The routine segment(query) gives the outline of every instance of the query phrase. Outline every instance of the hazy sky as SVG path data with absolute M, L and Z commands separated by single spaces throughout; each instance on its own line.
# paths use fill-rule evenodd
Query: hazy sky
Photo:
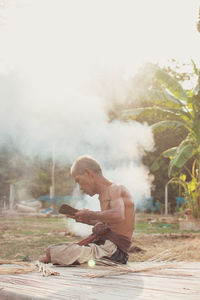
M 200 36 L 196 29 L 199 1 L 195 0 L 67 0 L 7 0 L 2 0 L 0 6 L 1 25 L 0 40 L 1 44 L 0 51 L 0 61 L 3 69 L 17 68 L 22 76 L 45 76 L 47 82 L 52 81 L 59 76 L 59 80 L 69 80 L 72 88 L 74 84 L 82 84 L 87 76 L 91 76 L 91 72 L 98 70 L 122 69 L 128 72 L 134 72 L 143 62 L 152 60 L 160 62 L 171 58 L 175 58 L 181 61 L 192 59 L 199 60 Z

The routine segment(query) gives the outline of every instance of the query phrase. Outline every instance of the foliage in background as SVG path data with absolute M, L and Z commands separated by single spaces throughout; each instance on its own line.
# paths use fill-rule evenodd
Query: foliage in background
M 15 146 L 13 142 L 10 140 L 0 147 L 0 206 L 4 206 L 4 202 L 8 204 L 9 194 L 10 188 L 10 184 L 13 184 L 15 188 L 16 201 L 23 200 L 30 200 L 34 198 L 37 198 L 43 195 L 49 195 L 50 187 L 52 183 L 51 181 L 52 159 L 40 159 L 39 157 L 29 158 L 22 154 Z M 74 182 L 70 174 L 70 169 L 69 165 L 62 165 L 57 162 L 55 169 L 55 193 L 58 195 L 67 195 L 72 193 L 74 186 Z
M 160 104 L 168 95 L 163 91 L 163 87 L 159 82 L 154 79 L 152 72 L 144 67 L 133 77 L 128 79 L 118 75 L 113 85 L 113 77 L 105 85 L 101 84 L 104 88 L 104 97 L 106 97 L 109 104 L 108 109 L 108 113 L 110 121 L 117 119 L 119 119 L 124 122 L 129 122 L 133 119 L 142 123 L 146 122 L 150 125 L 164 120 L 165 119 L 170 120 L 171 114 L 164 111 L 155 109 L 154 96 L 160 99 Z M 151 172 L 154 176 L 154 185 L 152 188 L 152 195 L 154 199 L 164 203 L 164 187 L 168 180 L 168 169 L 169 159 L 162 156 L 161 153 L 167 149 L 180 144 L 182 140 L 186 138 L 187 134 L 187 130 L 183 127 L 176 127 L 174 128 L 168 128 L 163 132 L 158 131 L 154 134 L 155 146 L 154 151 L 145 155 L 143 159 L 144 164 L 150 168 Z M 164 67 L 163 71 L 170 75 L 175 76 L 180 83 L 187 83 L 194 79 L 194 73 L 190 63 L 184 66 L 173 60 L 172 60 L 169 65 Z M 169 198 L 172 205 L 172 210 L 174 210 L 175 202 L 175 198 L 178 194 L 178 187 L 175 185 L 169 185 Z M 121 118 L 121 111 L 132 109 L 138 112 L 132 118 Z M 138 113 L 141 107 L 146 108 L 146 112 L 143 109 L 143 113 Z M 169 99 L 173 98 L 170 94 Z M 109 90 L 107 87 L 109 82 Z M 190 160 L 187 164 L 191 164 Z
M 178 184 L 178 185 L 182 186 L 183 190 L 184 190 L 183 194 L 185 198 L 186 202 L 185 203 L 185 208 L 190 209 L 193 217 L 198 218 L 200 218 L 200 175 L 199 171 L 200 167 L 200 163 L 198 160 L 194 160 L 192 167 L 192 171 L 190 173 L 191 177 L 191 181 L 186 181 L 186 178 L 185 174 L 182 174 L 178 177 L 173 177 L 169 182 Z
M 148 64 L 142 71 L 143 74 L 147 73 L 152 80 L 159 86 L 159 90 L 151 85 L 145 90 L 138 90 L 138 97 L 140 97 L 150 104 L 148 107 L 143 107 L 132 109 L 128 109 L 121 112 L 121 118 L 124 120 L 136 119 L 139 115 L 141 119 L 148 116 L 148 115 L 157 117 L 158 114 L 162 120 L 158 122 L 155 120 L 151 127 L 154 132 L 163 132 L 168 128 L 175 130 L 182 127 L 186 130 L 187 134 L 186 138 L 183 139 L 178 146 L 172 147 L 166 150 L 163 154 L 163 156 L 171 159 L 168 171 L 169 176 L 171 176 L 181 169 L 192 157 L 196 157 L 200 160 L 200 100 L 199 85 L 197 84 L 193 89 L 185 90 L 178 81 L 156 65 Z M 159 159 L 157 159 L 152 167 L 155 169 L 159 168 Z M 194 71 L 197 77 L 199 76 L 197 68 L 194 63 Z
M 167 139 L 167 132 L 172 131 L 178 140 L 172 145 L 167 141 L 163 152 L 153 162 L 151 166 L 151 171 L 155 173 L 161 168 L 163 173 L 163 157 L 170 159 L 168 170 L 168 177 L 176 176 L 181 173 L 187 174 L 187 187 L 193 186 L 198 189 L 198 181 L 194 184 L 195 178 L 191 178 L 192 174 L 188 170 L 193 161 L 200 161 L 200 103 L 199 80 L 199 72 L 194 62 L 192 60 L 193 68 L 193 72 L 192 77 L 196 79 L 196 85 L 192 88 L 188 89 L 184 89 L 182 85 L 177 80 L 189 79 L 191 75 L 184 73 L 180 76 L 175 78 L 169 73 L 177 74 L 169 69 L 164 70 L 156 65 L 148 64 L 143 68 L 137 78 L 147 78 L 145 89 L 138 88 L 135 96 L 142 105 L 139 107 L 126 109 L 121 112 L 120 117 L 123 121 L 138 120 L 143 121 L 147 119 L 152 123 L 151 127 L 155 135 L 160 133 Z M 198 216 L 198 207 L 195 203 L 199 201 L 198 191 L 197 190 L 187 196 L 189 207 L 191 196 L 193 200 L 193 215 Z M 200 173 L 199 163 L 197 172 Z M 181 133 L 178 139 L 177 132 Z

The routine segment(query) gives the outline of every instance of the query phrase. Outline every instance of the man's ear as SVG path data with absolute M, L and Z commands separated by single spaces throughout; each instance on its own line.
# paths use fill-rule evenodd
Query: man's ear
M 87 168 L 86 167 L 85 172 L 86 174 L 91 177 L 91 176 L 94 177 L 94 172 L 91 170 Z

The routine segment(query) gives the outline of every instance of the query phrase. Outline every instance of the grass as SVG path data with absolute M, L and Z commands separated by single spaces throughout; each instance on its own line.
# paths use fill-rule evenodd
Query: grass
M 77 237 L 68 231 L 65 218 L 52 217 L 48 218 L 28 217 L 6 217 L 0 216 L 0 258 L 5 259 L 26 260 L 34 261 L 44 254 L 47 247 L 52 244 L 68 241 L 77 241 L 82 238 Z M 140 220 L 136 222 L 134 238 L 136 237 L 138 244 L 147 249 L 153 245 L 152 238 L 153 236 L 160 237 L 154 244 L 157 245 L 164 242 L 165 234 L 182 234 L 187 232 L 178 230 L 178 224 L 174 222 L 154 222 L 152 223 Z M 200 236 L 200 234 L 195 232 L 195 235 Z M 138 259 L 143 259 L 139 257 Z
M 179 230 L 178 225 L 178 223 L 171 224 L 167 223 L 160 222 L 158 223 L 151 224 L 145 223 L 137 223 L 135 226 L 135 232 L 138 233 L 158 234 L 175 233 L 182 233 L 189 232 L 187 231 Z M 193 232 L 194 231 L 189 231 L 191 232 Z
M 52 244 L 68 241 L 73 241 L 79 239 L 69 235 L 68 235 L 66 226 L 62 218 L 46 218 L 30 217 L 16 217 L 14 218 L 0 217 L 0 257 L 4 259 L 25 259 L 36 260 L 40 256 L 44 254 L 47 247 Z

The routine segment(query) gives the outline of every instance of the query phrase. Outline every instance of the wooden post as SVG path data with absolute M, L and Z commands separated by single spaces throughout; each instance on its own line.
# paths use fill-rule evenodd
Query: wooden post
M 55 195 L 55 146 L 54 144 L 52 151 L 52 169 L 51 176 L 52 186 L 50 188 L 50 194 L 51 204 L 51 208 L 54 208 L 53 201 L 53 199 Z
M 3 209 L 6 210 L 8 208 L 6 204 L 7 204 L 6 201 L 6 196 L 4 194 L 3 199 L 3 204 L 4 202 Z
M 166 184 L 165 187 L 165 215 L 169 214 L 168 213 L 168 184 Z
M 12 184 L 10 184 L 10 189 L 9 204 L 9 209 L 12 210 L 13 210 L 14 206 L 15 194 L 14 185 Z
M 53 209 L 54 208 L 53 205 L 54 207 L 53 203 L 53 199 L 55 195 L 54 187 L 52 186 L 50 186 L 50 199 L 51 203 L 50 207 Z

